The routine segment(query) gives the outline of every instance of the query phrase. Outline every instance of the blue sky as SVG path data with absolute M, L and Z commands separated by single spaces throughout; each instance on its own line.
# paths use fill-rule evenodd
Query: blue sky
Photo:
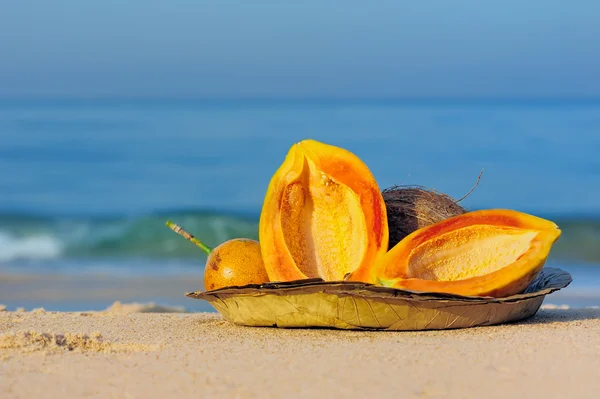
M 600 96 L 600 1 L 508 0 L 490 2 L 475 0 L 435 1 L 359 1 L 206 1 L 104 0 L 100 1 L 60 0 L 49 1 L 4 0 L 0 8 L 0 97 L 281 97 L 561 97 Z

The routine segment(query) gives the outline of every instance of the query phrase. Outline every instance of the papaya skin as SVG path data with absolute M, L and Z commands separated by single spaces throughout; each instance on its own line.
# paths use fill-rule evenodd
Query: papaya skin
M 368 276 L 368 265 L 380 258 L 387 249 L 389 235 L 385 205 L 382 195 L 372 174 L 365 164 L 354 154 L 344 149 L 313 140 L 305 140 L 291 146 L 284 160 L 271 179 L 264 200 L 259 225 L 259 236 L 264 264 L 270 281 L 291 281 L 319 277 L 327 281 L 341 280 L 349 273 Z
M 255 240 L 244 238 L 237 238 L 226 241 L 222 243 L 213 249 L 209 247 L 178 225 L 170 221 L 166 221 L 166 225 L 175 232 L 179 234 L 200 248 L 207 255 L 207 259 L 204 271 L 204 284 L 206 290 L 215 290 L 221 288 L 235 286 L 243 286 L 251 284 L 261 284 L 269 281 L 261 255 L 261 250 L 259 242 Z
M 471 212 L 453 217 L 413 232 L 390 250 L 372 271 L 379 274 L 376 279 L 378 284 L 390 287 L 417 291 L 447 293 L 468 296 L 480 296 L 505 297 L 523 292 L 543 267 L 553 245 L 560 236 L 561 232 L 557 225 L 550 221 L 517 211 L 500 209 L 492 209 Z M 449 272 L 440 268 L 436 264 L 460 268 L 453 277 L 448 278 Z M 481 245 L 489 245 L 482 254 L 477 241 L 469 241 L 464 237 L 481 237 Z M 451 254 L 455 246 L 472 252 L 458 252 L 453 254 L 454 258 L 443 258 L 447 254 Z M 422 252 L 421 247 L 429 251 L 428 258 L 424 261 L 419 257 Z M 473 264 L 465 266 L 458 259 L 459 255 Z M 494 238 L 498 240 L 497 248 L 492 252 Z M 506 264 L 496 260 L 501 258 Z M 440 251 L 438 257 L 435 251 Z M 440 274 L 442 279 L 436 279 Z

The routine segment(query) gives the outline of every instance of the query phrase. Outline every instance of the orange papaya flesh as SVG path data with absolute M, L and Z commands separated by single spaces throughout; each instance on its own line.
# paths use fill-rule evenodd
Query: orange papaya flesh
M 372 272 L 377 274 L 376 280 L 381 285 L 418 291 L 449 293 L 458 295 L 504 297 L 523 292 L 538 274 L 545 262 L 555 241 L 560 237 L 561 231 L 553 222 L 531 215 L 512 210 L 492 209 L 471 212 L 456 216 L 418 230 L 407 236 L 387 253 L 378 265 L 373 266 Z
M 271 281 L 289 281 L 319 277 L 327 281 L 342 280 L 346 274 L 354 272 L 368 276 L 369 266 L 386 253 L 388 242 L 387 216 L 382 195 L 374 178 L 367 166 L 354 154 L 344 149 L 312 140 L 304 140 L 291 147 L 284 161 L 272 177 L 263 204 L 259 225 L 259 238 L 264 264 Z

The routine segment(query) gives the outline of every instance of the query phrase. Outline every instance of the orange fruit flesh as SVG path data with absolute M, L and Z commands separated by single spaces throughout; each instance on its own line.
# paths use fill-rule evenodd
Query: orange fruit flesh
M 475 228 L 465 228 L 452 231 L 426 242 L 411 251 L 408 262 L 407 278 L 416 278 L 439 281 L 453 281 L 486 275 L 501 269 L 513 263 L 529 250 L 531 243 L 538 233 L 537 231 L 488 225 Z

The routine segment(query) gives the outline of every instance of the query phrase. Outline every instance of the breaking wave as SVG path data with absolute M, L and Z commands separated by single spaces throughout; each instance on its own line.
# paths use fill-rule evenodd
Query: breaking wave
M 95 218 L 91 217 L 36 217 L 24 215 L 0 215 L 0 262 L 4 263 L 15 260 L 30 260 L 84 258 L 113 258 L 196 259 L 205 257 L 203 252 L 165 226 L 167 218 L 179 224 L 208 245 L 213 247 L 226 240 L 237 237 L 258 238 L 258 215 L 251 216 L 202 211 L 189 211 L 187 212 L 158 213 L 134 217 Z M 552 251 L 551 258 L 556 260 L 600 263 L 600 218 L 549 218 L 556 222 L 564 232 Z

